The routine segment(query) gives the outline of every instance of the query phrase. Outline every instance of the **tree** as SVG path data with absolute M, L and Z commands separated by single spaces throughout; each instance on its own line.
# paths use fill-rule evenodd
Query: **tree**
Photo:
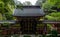
M 43 2 L 42 8 L 45 12 L 47 15 L 44 17 L 48 19 L 46 20 L 53 20 L 57 21 L 60 20 L 60 10 L 59 12 L 60 8 L 60 4 L 59 6 L 60 2 L 60 0 L 47 0 L 44 4 Z M 50 27 L 53 27 L 51 26 L 53 25 L 49 24 L 46 26 L 51 25 Z M 48 26 L 48 28 L 49 28 L 49 27 Z
M 46 11 L 55 11 L 60 8 L 60 4 L 59 6 L 60 0 L 47 0 L 43 5 L 43 7 L 42 8 Z M 53 10 L 55 9 L 56 7 L 56 10 Z M 52 9 L 53 7 L 54 9 Z
M 42 8 L 42 4 L 47 0 L 37 0 L 35 4 L 36 5 L 41 6 Z
M 14 9 L 15 5 L 14 0 L 0 0 L 0 11 L 1 9 L 0 13 L 2 14 L 3 18 L 3 20 L 6 20 L 7 20 L 7 19 L 6 14 L 9 18 L 10 16 L 7 15 L 12 15 L 12 13 Z M 11 8 L 12 8 L 12 9 L 11 10 Z M 13 18 L 11 18 L 11 19 L 12 19 Z M 5 19 L 5 18 L 6 18 L 6 19 Z
M 22 3 L 24 4 L 22 5 L 28 6 L 32 5 L 31 2 L 27 1 L 26 1 Z
M 60 0 L 47 0 L 43 5 L 43 7 L 42 7 L 44 10 L 45 12 L 45 10 L 49 12 L 47 12 L 49 16 L 55 17 L 57 18 L 53 18 L 53 19 L 58 20 L 59 18 L 58 17 L 60 17 L 60 12 L 58 11 L 60 8 L 60 4 L 59 6 Z M 58 15 L 59 16 L 57 16 L 57 15 Z
M 23 4 L 19 1 L 17 1 L 16 4 L 16 8 L 23 9 L 23 6 L 22 8 Z

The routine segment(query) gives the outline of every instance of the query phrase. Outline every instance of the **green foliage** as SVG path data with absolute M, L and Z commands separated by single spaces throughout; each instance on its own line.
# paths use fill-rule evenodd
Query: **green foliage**
M 47 11 L 50 11 L 54 9 L 50 9 L 53 7 L 57 7 L 56 11 L 59 7 L 60 9 L 60 0 L 48 0 L 44 3 L 43 4 L 42 8 Z M 48 12 L 48 13 L 49 13 L 50 12 Z
M 45 16 L 45 18 L 47 18 L 49 20 L 60 20 L 60 12 L 55 12 L 57 13 L 54 12 L 50 14 Z
M 30 36 L 23 36 L 26 37 L 32 37 Z
M 12 16 L 11 16 L 13 12 L 14 8 L 15 5 L 14 5 L 15 3 L 14 3 L 14 0 L 0 0 L 0 12 L 2 15 L 4 17 L 3 20 L 9 20 L 12 19 Z M 7 16 L 9 16 L 7 17 Z M 8 17 L 10 17 L 8 18 Z M 9 19 L 9 18 L 11 18 Z M 5 19 L 6 18 L 6 19 Z
M 52 26 L 51 24 L 47 24 L 47 29 L 50 30 Z
M 5 14 L 6 19 L 9 20 L 14 20 L 12 15 L 10 14 Z
M 3 27 L 4 26 L 8 27 L 9 23 L 5 23 L 7 22 L 3 23 Z
M 60 8 L 60 0 L 48 0 L 44 3 L 43 4 L 42 8 L 47 11 L 50 11 L 48 12 L 46 13 L 51 13 L 45 16 L 48 20 L 60 20 L 60 12 L 57 12 L 56 10 Z M 51 9 L 54 7 L 58 8 L 55 10 Z M 54 12 L 49 12 L 51 11 L 55 11 Z
M 48 33 L 50 34 L 52 34 L 48 36 L 51 37 L 58 37 L 58 33 L 57 30 L 53 30 Z
M 42 8 L 44 11 L 48 11 L 48 12 L 46 12 L 46 14 L 49 14 L 44 17 L 47 18 L 47 20 L 55 20 L 56 21 L 60 20 L 60 12 L 57 11 L 57 9 L 60 9 L 60 0 L 48 0 L 45 3 L 44 2 Z M 49 37 L 58 37 L 54 35 L 57 34 L 56 32 L 58 31 L 54 31 L 54 30 L 50 32 L 52 34 L 54 32 L 54 34 L 53 35 L 51 35 Z M 51 28 L 52 26 L 51 24 L 48 24 L 47 27 L 48 29 Z M 52 8 L 54 8 L 53 10 Z M 53 13 L 52 11 L 54 11 Z M 52 32 L 52 33 L 51 32 Z
M 24 9 L 23 8 L 22 6 L 24 5 L 17 5 L 16 8 L 20 9 Z
M 47 18 L 49 20 L 55 20 L 55 18 L 51 16 L 47 15 L 44 17 Z
M 24 7 L 25 6 L 29 6 L 32 5 L 31 2 L 27 1 L 23 2 Z
M 60 17 L 60 12 L 58 12 L 54 13 L 56 12 L 52 13 L 49 15 L 55 17 Z

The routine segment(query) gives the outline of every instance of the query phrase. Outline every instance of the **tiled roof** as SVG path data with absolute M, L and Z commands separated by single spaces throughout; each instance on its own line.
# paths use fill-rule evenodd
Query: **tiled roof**
M 23 10 L 22 10 L 18 8 L 14 10 L 13 15 L 14 16 L 44 16 L 45 14 L 43 10 L 38 6 L 23 6 Z

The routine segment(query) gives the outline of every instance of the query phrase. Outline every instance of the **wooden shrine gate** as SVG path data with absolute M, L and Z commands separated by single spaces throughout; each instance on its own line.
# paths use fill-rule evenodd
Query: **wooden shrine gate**
M 47 24 L 57 25 L 57 24 L 60 24 L 60 21 L 50 21 L 50 20 L 44 20 L 44 17 L 45 17 L 45 13 L 44 13 L 44 10 L 42 10 L 40 6 L 20 6 L 23 7 L 23 9 L 19 9 L 19 8 L 17 8 L 14 10 L 13 15 L 16 18 L 16 21 L 15 20 L 6 20 L 5 21 L 3 20 L 3 21 L 0 21 L 0 23 L 1 25 L 0 25 L 0 29 L 1 31 L 0 31 L 0 34 L 2 34 L 2 35 L 13 35 L 13 34 L 47 34 L 48 32 L 47 32 Z M 39 25 L 43 24 L 43 26 L 42 27 L 37 27 L 37 24 L 39 24 Z M 60 29 L 58 28 L 58 31 L 60 33 L 60 31 L 59 31 Z M 42 21 L 40 19 L 43 19 Z M 40 21 L 39 20 L 40 20 Z M 3 25 L 4 24 L 4 25 Z M 58 27 L 58 26 L 57 26 Z

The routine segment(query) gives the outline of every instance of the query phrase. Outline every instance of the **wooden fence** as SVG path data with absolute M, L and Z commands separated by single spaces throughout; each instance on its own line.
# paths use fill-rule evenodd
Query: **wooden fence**
M 0 20 L 0 34 L 2 34 L 2 35 L 13 35 L 13 34 L 21 34 L 22 32 L 21 32 L 21 27 L 20 26 L 16 26 L 18 23 L 17 23 L 18 21 L 15 21 L 15 20 Z M 46 24 L 52 24 L 52 25 L 54 24 L 57 25 L 57 24 L 60 24 L 60 21 L 51 21 L 51 20 L 37 21 L 38 24 L 43 24 L 46 25 Z M 7 27 L 2 24 L 6 24 L 6 23 L 9 23 L 10 25 L 7 25 Z M 57 26 L 58 30 L 57 31 L 60 33 L 59 29 L 60 30 L 60 28 L 59 28 Z M 20 22 L 20 21 L 19 21 Z M 45 26 L 46 27 L 46 26 Z M 39 32 L 40 32 L 40 31 Z M 39 34 L 39 33 L 38 34 Z

